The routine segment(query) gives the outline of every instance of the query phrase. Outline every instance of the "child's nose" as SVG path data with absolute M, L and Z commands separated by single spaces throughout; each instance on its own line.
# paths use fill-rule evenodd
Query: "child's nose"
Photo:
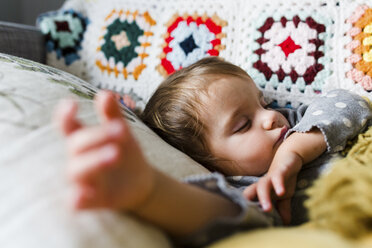
M 277 117 L 275 113 L 275 111 L 267 110 L 265 110 L 264 114 L 263 112 L 262 127 L 263 129 L 268 130 L 274 129 L 277 126 L 278 122 Z

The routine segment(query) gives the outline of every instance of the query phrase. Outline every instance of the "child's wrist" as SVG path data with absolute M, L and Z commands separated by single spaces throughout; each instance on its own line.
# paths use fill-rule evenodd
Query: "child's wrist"
M 269 173 L 278 169 L 281 170 L 285 169 L 283 170 L 299 171 L 301 168 L 303 164 L 303 159 L 300 154 L 293 150 L 289 150 L 284 148 L 276 155 L 270 168 L 268 172 Z
M 147 176 L 141 175 L 142 178 L 145 178 L 146 182 L 145 184 L 141 183 L 143 188 L 141 189 L 144 195 L 142 199 L 128 210 L 135 213 L 139 213 L 143 211 L 150 205 L 159 187 L 159 183 L 160 179 L 159 178 L 159 173 L 161 173 L 154 168 L 155 167 L 149 166 L 149 170 L 146 172 Z
M 154 168 L 150 166 L 148 166 L 148 170 L 144 170 L 139 173 L 141 174 L 136 176 L 142 180 L 136 182 L 135 187 L 134 185 L 133 190 L 137 193 L 137 199 L 130 204 L 131 205 L 126 204 L 125 200 L 126 196 L 124 195 L 123 197 L 124 201 L 122 206 L 123 206 L 122 210 L 135 213 L 139 210 L 143 208 L 150 202 L 155 190 L 157 182 L 156 176 L 156 172 Z
M 286 144 L 285 142 L 286 147 L 282 147 L 297 154 L 302 160 L 303 164 L 307 163 L 313 160 L 317 157 L 321 155 L 327 149 L 327 145 L 325 141 L 323 133 L 316 127 L 305 133 L 294 133 L 288 137 Z

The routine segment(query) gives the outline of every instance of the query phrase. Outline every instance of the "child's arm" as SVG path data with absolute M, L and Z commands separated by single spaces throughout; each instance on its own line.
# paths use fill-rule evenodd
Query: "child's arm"
M 329 152 L 334 152 L 342 150 L 346 146 L 346 141 L 356 136 L 366 125 L 367 120 L 372 118 L 372 113 L 366 101 L 361 97 L 344 90 L 334 90 L 326 95 L 317 99 L 309 106 L 300 122 L 299 122 L 290 130 L 291 134 L 278 149 L 268 173 L 257 183 L 246 189 L 245 195 L 250 199 L 258 197 L 263 208 L 268 211 L 272 208 L 270 196 L 273 191 L 278 198 L 277 207 L 284 221 L 288 223 L 290 219 L 290 201 L 295 189 L 297 175 L 303 164 L 307 163 L 318 157 L 326 150 Z
M 245 189 L 244 193 L 248 199 L 253 199 L 257 197 L 261 204 L 264 211 L 271 211 L 272 207 L 271 198 L 272 198 L 271 194 L 274 190 L 276 197 L 273 198 L 278 198 L 277 205 L 278 210 L 285 224 L 289 224 L 291 219 L 290 210 L 291 197 L 293 196 L 295 190 L 297 177 L 298 172 L 301 170 L 303 164 L 310 162 L 321 155 L 326 150 L 327 146 L 323 135 L 319 129 L 315 129 L 305 133 L 299 133 L 297 132 L 290 135 L 279 148 L 275 155 L 269 170 L 267 174 L 263 177 L 255 184 Z
M 161 227 L 173 235 L 178 236 L 184 236 L 192 233 L 204 227 L 209 223 L 218 218 L 223 217 L 228 217 L 237 216 L 240 211 L 239 207 L 230 201 L 218 195 L 189 184 L 181 183 L 154 169 L 156 183 L 153 191 L 146 202 L 140 207 L 134 211 L 135 214 Z
M 65 103 L 56 111 L 56 120 L 67 140 L 68 150 L 68 174 L 75 186 L 75 208 L 80 209 L 109 208 L 131 212 L 159 226 L 175 236 L 183 236 L 191 233 L 201 228 L 215 218 L 225 216 L 236 216 L 240 209 L 236 204 L 220 196 L 194 186 L 179 182 L 165 175 L 149 165 L 143 155 L 139 146 L 132 135 L 126 122 L 122 117 L 120 110 L 111 94 L 106 92 L 98 94 L 96 101 L 98 111 L 102 121 L 101 125 L 90 127 L 85 126 L 76 119 L 77 105 L 73 102 Z

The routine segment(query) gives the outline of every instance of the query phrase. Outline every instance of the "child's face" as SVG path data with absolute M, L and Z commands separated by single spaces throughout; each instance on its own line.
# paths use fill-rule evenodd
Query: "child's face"
M 278 148 L 283 141 L 284 135 L 289 128 L 289 124 L 285 117 L 280 113 L 270 109 L 266 109 L 262 93 L 258 90 L 253 81 L 249 78 L 244 79 L 236 77 L 225 77 L 212 83 L 208 89 L 208 95 L 201 99 L 204 104 L 207 111 L 203 111 L 201 117 L 203 122 L 206 126 L 206 139 L 213 155 L 226 160 L 216 166 L 223 173 L 227 175 L 245 175 L 258 176 L 267 172 L 274 156 Z

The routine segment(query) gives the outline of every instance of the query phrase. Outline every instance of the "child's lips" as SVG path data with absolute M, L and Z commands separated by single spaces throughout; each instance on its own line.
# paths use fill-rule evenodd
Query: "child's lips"
M 285 136 L 289 129 L 287 126 L 283 126 L 280 132 L 280 135 L 276 143 L 282 142 L 283 141 Z

